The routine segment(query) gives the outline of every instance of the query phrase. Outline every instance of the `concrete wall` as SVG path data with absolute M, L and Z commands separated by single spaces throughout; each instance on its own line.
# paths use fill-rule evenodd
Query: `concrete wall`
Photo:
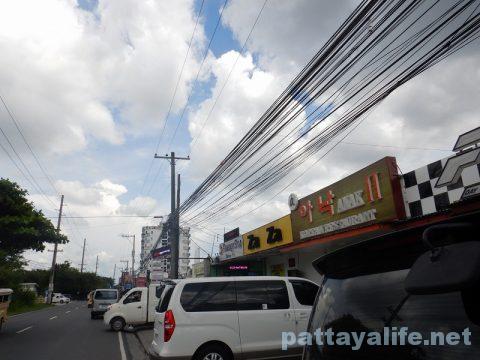
M 320 284 L 321 279 L 321 275 L 312 267 L 312 262 L 317 259 L 320 255 L 313 251 L 308 252 L 294 252 L 286 254 L 271 256 L 266 259 L 267 275 L 276 275 L 272 272 L 273 266 L 282 264 L 285 271 L 285 276 L 287 275 L 289 270 L 297 270 L 300 272 L 299 276 L 313 281 Z M 295 267 L 289 267 L 289 259 L 294 257 L 295 261 Z

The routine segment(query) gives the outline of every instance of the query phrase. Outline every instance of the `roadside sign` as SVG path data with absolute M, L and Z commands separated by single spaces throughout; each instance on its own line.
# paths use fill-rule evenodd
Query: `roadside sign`
M 480 163 L 480 148 L 475 148 L 466 152 L 462 152 L 448 159 L 443 169 L 441 174 L 436 183 L 435 187 L 437 188 L 444 187 L 449 185 L 456 184 L 459 180 L 463 170 L 464 169 L 473 165 Z
M 480 127 L 478 127 L 459 136 L 452 151 L 457 152 L 457 154 L 448 159 L 442 170 L 442 172 L 435 185 L 436 188 L 444 187 L 458 183 L 463 170 L 464 169 L 473 165 L 480 164 L 480 149 L 479 145 L 480 141 Z
M 475 196 L 479 196 L 480 194 L 480 183 L 476 183 L 478 184 L 474 184 L 465 188 L 462 194 L 461 199 L 467 199 Z
M 238 227 L 234 229 L 229 231 L 224 234 L 224 242 L 237 238 L 240 236 L 239 229 Z

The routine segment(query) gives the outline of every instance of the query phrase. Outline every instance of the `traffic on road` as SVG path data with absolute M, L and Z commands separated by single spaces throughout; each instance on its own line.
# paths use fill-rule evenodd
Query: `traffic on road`
M 46 309 L 10 316 L 0 335 L 0 348 L 2 360 L 34 359 L 49 360 L 66 358 L 75 360 L 86 359 L 117 359 L 121 360 L 134 359 L 145 359 L 144 352 L 133 334 L 116 333 L 106 330 L 101 320 L 91 320 L 90 313 L 85 301 L 73 301 L 68 304 L 62 304 Z

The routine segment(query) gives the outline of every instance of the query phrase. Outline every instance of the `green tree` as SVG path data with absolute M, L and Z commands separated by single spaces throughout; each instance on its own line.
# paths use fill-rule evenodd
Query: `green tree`
M 19 185 L 7 179 L 0 178 L 0 286 L 11 286 L 16 283 L 17 273 L 23 264 L 22 253 L 27 250 L 44 251 L 46 243 L 67 243 L 67 237 L 58 233 L 50 220 L 46 218 L 40 210 L 36 210 L 32 202 L 28 201 L 27 196 L 27 191 L 19 187 Z

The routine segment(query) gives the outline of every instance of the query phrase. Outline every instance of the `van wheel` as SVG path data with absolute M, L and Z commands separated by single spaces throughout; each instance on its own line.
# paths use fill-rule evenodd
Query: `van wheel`
M 91 319 L 95 319 L 96 317 L 96 316 L 92 311 L 91 313 Z
M 224 347 L 223 346 L 214 344 L 215 345 L 210 345 L 205 347 L 205 348 L 199 350 L 194 358 L 196 360 L 232 360 L 232 357 L 229 351 Z
M 114 317 L 110 322 L 111 329 L 114 331 L 121 331 L 124 329 L 125 325 L 125 321 L 120 317 Z

